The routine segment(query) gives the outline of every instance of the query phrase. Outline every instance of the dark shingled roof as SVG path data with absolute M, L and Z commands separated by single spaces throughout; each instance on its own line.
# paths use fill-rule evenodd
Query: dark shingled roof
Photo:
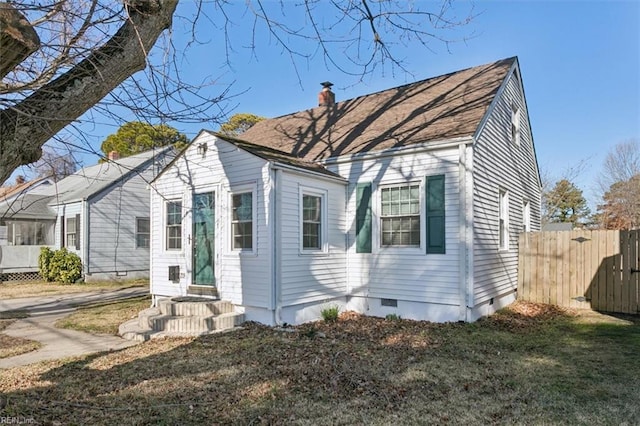
M 493 99 L 517 58 L 513 57 L 492 63 L 471 68 L 337 103 L 329 107 L 319 107 L 259 122 L 239 136 L 244 140 L 310 161 L 315 161 L 338 156 L 401 147 L 426 142 L 474 135 Z
M 342 179 L 339 175 L 328 170 L 323 166 L 317 163 L 304 160 L 278 150 L 265 146 L 255 144 L 215 132 L 205 131 L 240 148 L 256 156 L 265 160 L 307 170 Z

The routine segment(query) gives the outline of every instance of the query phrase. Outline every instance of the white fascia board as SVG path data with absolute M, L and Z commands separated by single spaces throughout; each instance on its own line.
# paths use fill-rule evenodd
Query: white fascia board
M 355 161 L 381 158 L 403 154 L 410 154 L 422 152 L 431 151 L 449 148 L 456 148 L 461 144 L 473 144 L 474 138 L 470 136 L 461 137 L 425 142 L 404 147 L 391 148 L 383 151 L 360 153 L 330 158 L 319 162 L 322 164 L 328 165 L 346 163 Z
M 311 176 L 318 178 L 334 181 L 344 184 L 348 183 L 347 179 L 343 178 L 339 176 L 332 176 L 325 174 L 317 172 L 312 171 L 307 169 L 304 169 L 289 165 L 277 162 L 271 162 L 271 167 L 275 170 L 283 170 L 302 175 Z

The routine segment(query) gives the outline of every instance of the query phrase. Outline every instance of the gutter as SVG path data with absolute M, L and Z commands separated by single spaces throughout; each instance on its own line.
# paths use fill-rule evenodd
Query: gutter
M 448 148 L 456 148 L 461 144 L 473 144 L 474 138 L 470 136 L 464 136 L 436 141 L 432 141 L 411 145 L 407 147 L 399 147 L 371 153 L 361 153 L 336 157 L 321 161 L 318 163 L 326 165 L 346 163 L 360 160 L 377 159 L 396 155 L 400 153 L 405 154 L 411 154 Z
M 337 181 L 344 184 L 348 182 L 346 179 L 338 175 L 334 175 L 334 176 L 306 169 L 302 169 L 292 166 L 281 163 L 277 163 L 273 162 L 271 168 L 274 170 L 284 170 L 304 176 L 313 175 L 314 177 L 333 181 Z

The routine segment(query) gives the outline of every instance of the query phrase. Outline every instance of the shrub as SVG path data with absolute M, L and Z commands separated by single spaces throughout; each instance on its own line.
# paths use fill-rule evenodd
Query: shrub
M 336 322 L 338 318 L 339 312 L 339 307 L 337 306 L 331 306 L 333 307 L 326 308 L 321 311 L 321 313 L 322 317 L 325 322 Z
M 41 247 L 38 262 L 40 275 L 45 281 L 50 282 L 55 280 L 51 273 L 51 260 L 54 252 L 50 248 L 46 247 Z
M 391 321 L 396 321 L 401 319 L 401 317 L 399 315 L 395 314 L 387 314 L 385 318 L 386 320 Z
M 59 250 L 53 251 L 47 248 L 42 248 L 39 259 L 40 274 L 48 282 L 54 281 L 64 283 L 72 283 L 78 281 L 82 276 L 82 266 L 80 257 L 74 253 L 68 251 L 64 247 Z

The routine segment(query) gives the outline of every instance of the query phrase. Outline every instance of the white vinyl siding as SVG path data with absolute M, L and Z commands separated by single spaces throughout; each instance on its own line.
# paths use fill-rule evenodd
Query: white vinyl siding
M 333 297 L 344 297 L 347 293 L 345 231 L 345 206 L 344 201 L 345 185 L 338 182 L 313 177 L 298 173 L 285 171 L 281 174 L 282 178 L 278 183 L 281 204 L 277 238 L 281 255 L 280 264 L 281 293 L 280 297 L 284 307 L 302 303 L 326 300 Z M 310 250 L 302 248 L 303 220 L 303 194 L 319 196 L 327 208 L 321 208 L 322 223 L 327 225 L 320 231 L 322 249 Z
M 347 210 L 349 267 L 348 272 L 350 293 L 363 296 L 450 305 L 457 305 L 459 301 L 458 283 L 459 279 L 458 249 L 459 234 L 458 147 L 446 149 L 407 153 L 400 152 L 395 155 L 357 161 L 330 166 L 331 170 L 343 176 L 353 177 L 348 188 Z M 411 186 L 420 181 L 420 247 L 384 247 L 381 240 L 381 189 L 390 185 Z M 446 254 L 427 254 L 425 244 L 424 182 L 426 176 L 443 175 L 446 212 L 445 225 Z M 356 184 L 372 182 L 372 253 L 357 253 L 355 226 L 351 225 L 356 223 Z
M 530 230 L 539 230 L 540 222 L 540 193 L 539 178 L 526 107 L 518 78 L 513 73 L 495 101 L 490 114 L 476 139 L 473 149 L 473 275 L 474 290 L 473 299 L 469 301 L 472 306 L 485 302 L 494 297 L 512 292 L 517 288 L 517 237 L 523 228 L 523 200 L 528 200 L 530 204 Z M 508 244 L 511 249 L 507 251 L 500 249 L 500 226 L 499 189 L 506 191 L 510 200 L 507 213 L 508 227 Z M 513 118 L 514 104 L 520 112 L 519 144 L 513 143 Z
M 272 241 L 269 224 L 272 219 L 269 215 L 270 170 L 267 162 L 204 131 L 193 141 L 191 145 L 152 185 L 152 235 L 163 235 L 163 200 L 181 198 L 185 209 L 183 220 L 184 237 L 182 251 L 163 251 L 163 242 L 152 237 L 152 294 L 164 296 L 186 295 L 187 287 L 192 281 L 191 261 L 192 243 L 186 234 L 191 232 L 191 215 L 189 208 L 193 193 L 215 192 L 215 257 L 214 261 L 215 281 L 220 297 L 238 305 L 267 308 L 272 304 L 271 280 L 272 274 L 271 263 Z M 251 252 L 231 249 L 231 219 L 232 215 L 231 194 L 247 191 L 248 186 L 253 194 L 253 247 Z M 168 270 L 169 266 L 179 266 L 181 275 L 178 284 L 168 281 Z M 203 143 L 208 145 L 204 156 L 197 152 L 197 146 Z

